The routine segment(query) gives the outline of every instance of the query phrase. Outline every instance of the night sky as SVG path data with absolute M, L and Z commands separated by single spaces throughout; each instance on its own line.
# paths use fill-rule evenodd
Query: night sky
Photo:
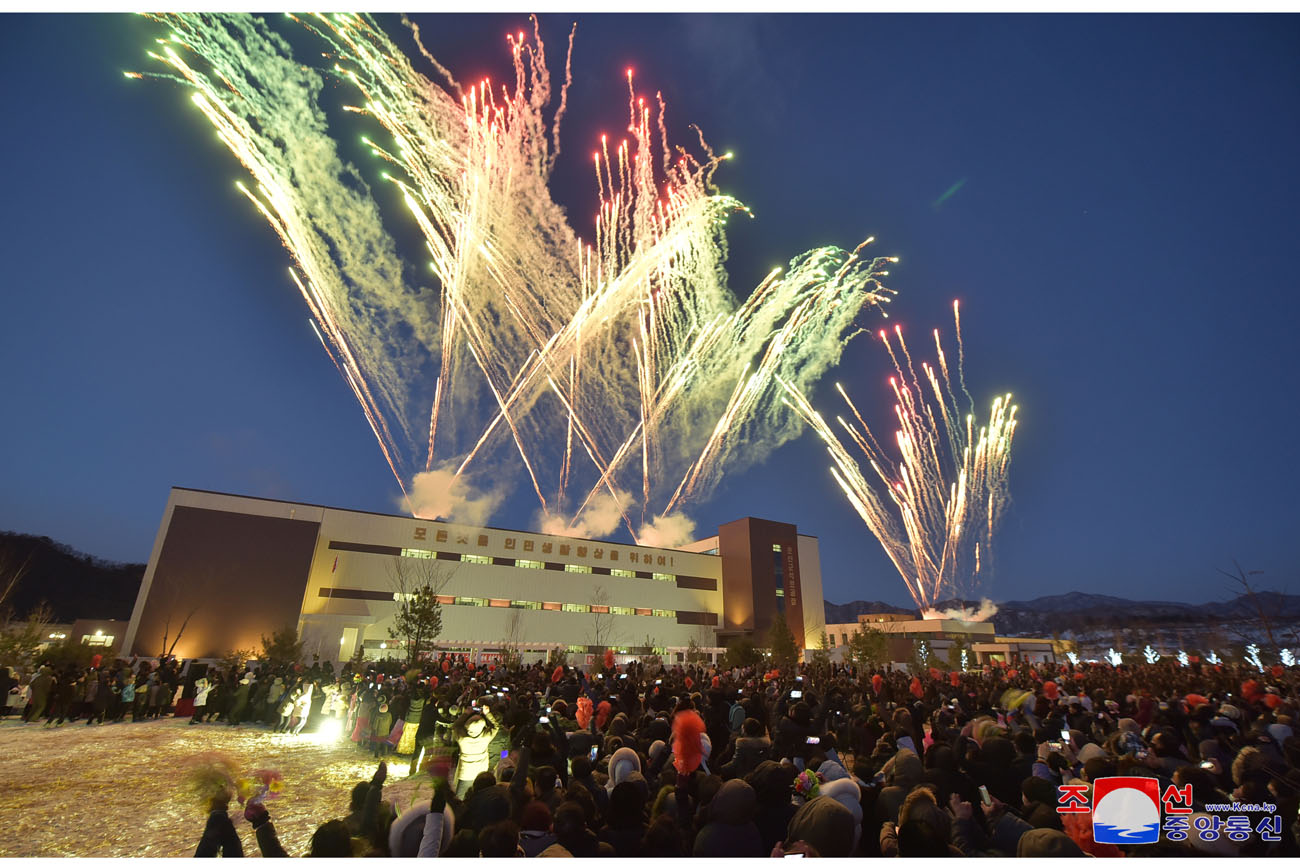
M 589 152 L 600 132 L 626 121 L 626 67 L 634 66 L 639 90 L 664 92 L 673 136 L 685 144 L 694 121 L 717 150 L 736 152 L 717 182 L 752 207 L 757 219 L 730 221 L 732 287 L 743 294 L 773 266 L 823 243 L 849 247 L 874 234 L 880 254 L 901 256 L 888 283 L 900 292 L 889 312 L 919 348 L 933 326 L 951 332 L 951 299 L 961 298 L 969 385 L 980 406 L 1009 389 L 1021 405 L 1007 513 L 987 594 L 998 601 L 1071 591 L 1204 602 L 1228 596 L 1219 568 L 1262 569 L 1261 585 L 1296 592 L 1300 403 L 1293 334 L 1300 317 L 1295 264 L 1300 225 L 1300 20 L 1293 16 L 605 16 L 580 14 L 564 147 L 552 190 L 575 214 L 595 210 Z M 158 27 L 136 16 L 5 16 L 0 24 L 0 82 L 4 102 L 3 311 L 0 315 L 0 529 L 44 534 L 106 559 L 147 560 L 172 484 L 396 514 L 399 492 L 355 399 L 321 349 L 272 232 L 234 185 L 244 174 L 178 85 L 124 79 L 123 69 L 151 69 L 143 53 Z M 809 431 L 689 510 L 703 533 L 744 514 L 790 522 L 820 538 L 826 598 L 907 601 L 903 584 L 831 479 L 825 452 Z M 526 16 L 419 16 L 427 45 L 463 81 L 509 71 L 503 33 L 528 27 Z M 889 360 L 877 341 L 860 336 L 812 400 L 833 413 L 837 378 L 887 433 Z M 538 504 L 526 482 L 490 523 L 527 529 Z M 572 16 L 549 14 L 541 22 L 557 73 Z M 382 19 L 391 35 L 408 45 L 396 19 Z M 874 331 L 883 321 L 868 311 L 861 324 Z

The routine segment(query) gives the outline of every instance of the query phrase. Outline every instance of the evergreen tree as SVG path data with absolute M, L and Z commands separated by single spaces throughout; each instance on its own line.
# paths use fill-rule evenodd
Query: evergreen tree
M 773 664 L 779 668 L 792 671 L 794 666 L 800 659 L 802 654 L 796 644 L 788 623 L 783 615 L 778 614 L 774 619 L 768 634 L 768 645 L 770 649 Z
M 437 595 L 432 587 L 427 585 L 418 587 L 412 592 L 399 596 L 398 607 L 388 636 L 404 641 L 407 649 L 407 663 L 414 664 L 424 646 L 434 641 L 440 635 L 442 627 L 441 610 Z
M 882 665 L 889 661 L 888 638 L 885 633 L 865 623 L 860 623 L 858 629 L 850 636 L 846 654 L 859 673 L 873 667 Z
M 294 663 L 300 660 L 303 654 L 303 646 L 295 627 L 287 627 L 276 630 L 270 638 L 262 634 L 263 657 L 272 664 L 289 663 Z

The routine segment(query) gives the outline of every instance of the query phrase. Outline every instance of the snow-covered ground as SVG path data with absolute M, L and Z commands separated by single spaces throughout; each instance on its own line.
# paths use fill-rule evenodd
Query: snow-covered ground
M 205 809 L 186 793 L 184 758 L 213 750 L 239 757 L 245 770 L 272 769 L 282 772 L 286 790 L 267 805 L 281 841 L 292 856 L 305 854 L 312 833 L 322 822 L 347 815 L 351 787 L 372 777 L 377 763 L 352 743 L 321 735 L 274 734 L 259 726 L 189 725 L 187 720 L 168 719 L 87 727 L 84 722 L 51 728 L 14 721 L 11 716 L 0 725 L 0 856 L 192 857 L 206 821 Z M 432 793 L 427 782 L 405 778 L 407 759 L 391 758 L 385 796 L 401 810 Z M 258 856 L 256 839 L 235 802 L 229 811 L 243 842 L 245 856 Z

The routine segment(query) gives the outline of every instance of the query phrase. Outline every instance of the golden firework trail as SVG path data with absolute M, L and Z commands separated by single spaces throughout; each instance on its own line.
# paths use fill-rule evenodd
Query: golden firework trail
M 896 375 L 888 380 L 895 399 L 894 413 L 898 426 L 893 439 L 897 454 L 891 458 L 868 427 L 857 408 L 838 382 L 835 387 L 852 413 L 852 422 L 837 416 L 836 423 L 865 459 L 869 472 L 806 398 L 800 386 L 777 375 L 789 406 L 814 429 L 826 445 L 832 460 L 831 472 L 858 514 L 882 545 L 921 611 L 933 610 L 935 603 L 953 597 L 966 597 L 987 569 L 994 533 L 1007 503 L 1007 481 L 1017 410 L 1009 393 L 993 399 L 988 424 L 975 429 L 975 405 L 966 392 L 961 360 L 958 365 L 960 387 L 970 407 L 963 414 L 955 396 L 938 329 L 933 332 L 939 372 L 928 363 L 921 363 L 922 377 L 917 375 L 900 327 L 894 327 L 894 346 L 885 330 L 878 332 L 894 364 Z M 960 359 L 964 357 L 958 303 L 953 303 Z
M 353 392 L 415 514 L 461 518 L 493 497 L 479 493 L 522 467 L 541 507 L 540 522 L 557 531 L 584 532 L 587 510 L 612 504 L 631 533 L 712 492 L 724 469 L 758 461 L 799 431 L 799 421 L 784 409 L 778 380 L 806 389 L 837 361 L 861 311 L 889 302 L 883 259 L 830 246 L 811 250 L 771 273 L 743 302 L 725 284 L 726 220 L 749 210 L 714 187 L 714 173 L 732 154 L 715 155 L 700 135 L 696 151 L 669 144 L 663 99 L 639 94 L 629 69 L 626 126 L 602 137 L 592 157 L 599 203 L 590 222 L 576 229 L 548 192 L 571 75 L 567 61 L 557 109 L 539 28 L 506 35 L 514 82 L 460 84 L 424 49 L 418 28 L 406 21 L 410 39 L 437 74 L 420 74 L 370 15 L 286 15 L 319 40 L 324 71 L 304 64 L 268 20 L 244 15 L 150 15 L 169 30 L 149 55 L 168 71 L 127 76 L 172 78 L 193 89 L 192 100 L 250 176 L 239 185 L 293 258 L 292 274 L 324 346 Z M 335 104 L 366 127 L 358 139 L 383 168 L 364 174 L 341 157 L 321 103 L 344 93 L 349 103 Z M 410 268 L 383 227 L 381 205 L 396 205 L 417 225 L 428 257 L 427 270 Z

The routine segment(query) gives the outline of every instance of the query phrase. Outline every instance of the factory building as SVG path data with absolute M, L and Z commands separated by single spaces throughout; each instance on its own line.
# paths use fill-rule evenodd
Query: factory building
M 558 646 L 578 655 L 612 646 L 621 657 L 657 653 L 675 662 L 691 641 L 716 653 L 736 636 L 763 637 L 776 616 L 784 616 L 798 643 L 814 649 L 825 625 L 817 538 L 799 533 L 794 525 L 746 517 L 721 526 L 717 535 L 679 548 L 657 548 L 499 528 L 483 527 L 172 487 L 121 651 L 215 659 L 234 649 L 261 650 L 261 636 L 296 626 L 307 654 L 338 662 L 361 652 L 366 658 L 403 655 L 390 633 L 399 594 L 425 584 L 435 587 L 443 618 L 436 648 L 491 659 L 506 642 L 533 659 Z

